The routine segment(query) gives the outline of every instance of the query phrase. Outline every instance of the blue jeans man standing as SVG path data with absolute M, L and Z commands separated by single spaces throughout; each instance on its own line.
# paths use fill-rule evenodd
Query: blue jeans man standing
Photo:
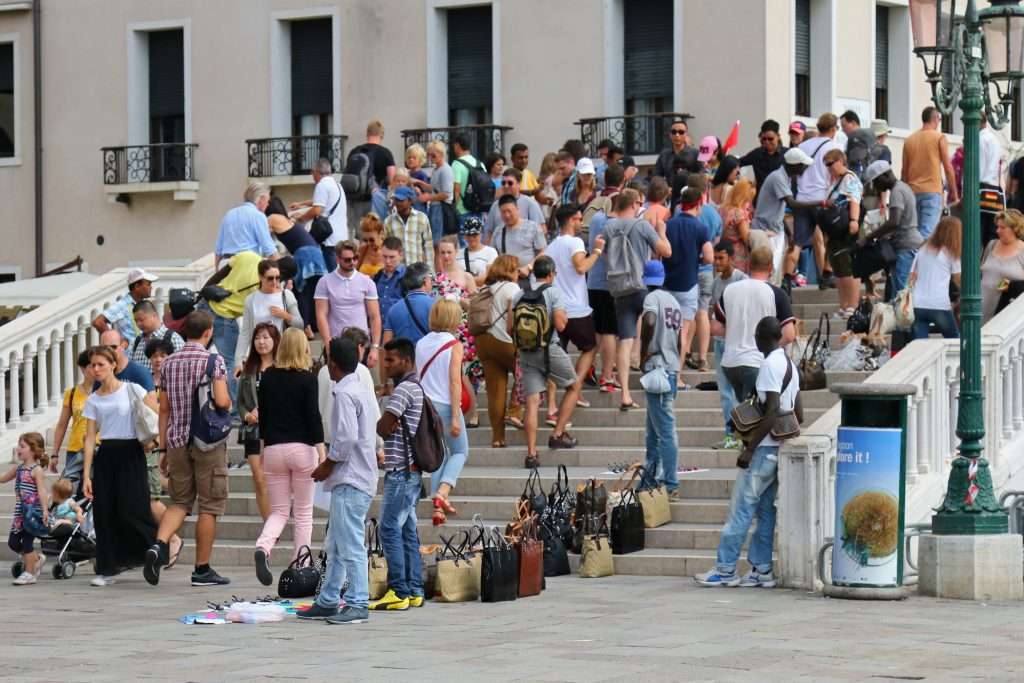
M 915 193 L 916 206 L 918 221 L 918 229 L 922 237 L 927 240 L 935 228 L 941 217 L 942 211 L 942 197 L 941 193 L 921 192 L 923 193 Z
M 678 488 L 677 468 L 678 462 L 678 443 L 674 405 L 677 392 L 677 373 L 667 373 L 671 391 L 660 394 L 645 392 L 647 401 L 646 432 L 646 458 L 645 467 L 648 482 L 656 481 L 660 485 L 664 485 L 670 494 Z

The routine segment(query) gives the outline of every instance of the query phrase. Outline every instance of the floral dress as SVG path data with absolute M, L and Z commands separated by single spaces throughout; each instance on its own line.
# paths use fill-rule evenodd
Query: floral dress
M 463 369 L 476 391 L 483 380 L 483 367 L 477 355 L 475 345 L 475 338 L 468 331 L 468 316 L 464 310 L 456 335 L 463 347 Z M 432 293 L 435 298 L 448 297 L 455 297 L 460 301 L 469 297 L 467 290 L 461 285 L 450 278 L 446 273 L 439 272 L 434 275 L 434 285 Z
M 727 208 L 723 207 L 719 209 L 723 222 L 722 239 L 733 244 L 734 252 L 733 260 L 735 268 L 745 273 L 749 271 L 747 244 L 740 238 L 739 226 L 742 222 L 751 220 L 751 213 L 749 208 Z
M 31 509 L 40 507 L 40 499 L 35 478 L 32 473 L 36 465 L 20 465 L 17 469 L 15 477 L 16 501 L 11 528 L 12 532 L 21 532 L 25 516 Z

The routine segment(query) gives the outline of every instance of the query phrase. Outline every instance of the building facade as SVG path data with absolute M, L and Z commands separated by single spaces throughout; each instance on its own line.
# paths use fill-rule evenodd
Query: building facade
M 0 193 L 3 203 L 0 279 L 27 277 L 80 256 L 94 273 L 129 263 L 186 263 L 211 250 L 221 214 L 240 200 L 249 178 L 265 178 L 287 202 L 308 197 L 313 186 L 307 170 L 317 157 L 342 158 L 345 147 L 361 143 L 367 121 L 379 117 L 386 126 L 384 142 L 401 161 L 404 130 L 479 123 L 510 128 L 482 133 L 478 140 L 529 144 L 535 171 L 544 153 L 581 134 L 580 119 L 599 119 L 591 135 L 630 135 L 630 150 L 642 163 L 666 143 L 663 128 L 635 122 L 654 112 L 689 112 L 692 137 L 714 134 L 724 139 L 735 120 L 742 121 L 739 151 L 754 147 L 762 119 L 813 121 L 820 112 L 855 109 L 864 121 L 885 117 L 895 130 L 890 143 L 898 159 L 900 138 L 918 127 L 920 110 L 930 102 L 920 65 L 912 53 L 907 0 L 473 0 L 96 0 L 87 3 L 49 0 L 27 1 L 0 0 Z M 36 239 L 36 174 L 41 172 L 41 242 Z M 39 88 L 41 155 L 37 157 L 35 90 Z M 36 19 L 41 37 L 37 47 L 33 38 Z

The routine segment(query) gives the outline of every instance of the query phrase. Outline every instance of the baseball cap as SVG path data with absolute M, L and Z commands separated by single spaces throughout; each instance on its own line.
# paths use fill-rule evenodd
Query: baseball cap
M 799 121 L 793 121 L 789 126 L 788 130 L 791 132 L 795 132 L 806 133 L 806 126 L 803 122 Z
M 576 170 L 578 174 L 595 174 L 595 167 L 593 161 L 587 157 L 581 157 L 577 163 Z
M 130 286 L 135 283 L 143 280 L 151 282 L 156 282 L 159 278 L 152 274 L 141 268 L 134 268 L 129 271 L 127 279 L 127 284 Z
M 888 161 L 878 160 L 871 163 L 864 172 L 863 181 L 865 184 L 870 183 L 882 175 L 891 170 L 891 166 Z
M 700 141 L 698 160 L 703 163 L 709 161 L 719 149 L 718 139 L 714 136 L 706 136 Z
M 645 262 L 643 274 L 643 283 L 648 286 L 663 286 L 665 278 L 665 271 L 663 263 L 658 260 L 650 260 Z
M 784 156 L 784 163 L 792 165 L 800 165 L 809 166 L 813 164 L 813 159 L 804 152 L 804 151 L 797 147 L 793 147 L 786 152 Z
M 464 234 L 481 234 L 483 230 L 483 220 L 474 216 L 472 216 L 465 219 L 461 231 Z
M 394 198 L 401 201 L 408 200 L 416 200 L 416 193 L 409 187 L 403 186 L 398 188 L 394 192 Z

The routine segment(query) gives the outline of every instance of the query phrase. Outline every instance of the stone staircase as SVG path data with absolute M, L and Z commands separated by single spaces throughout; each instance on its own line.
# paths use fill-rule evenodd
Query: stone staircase
M 712 566 L 735 475 L 736 452 L 710 449 L 723 435 L 718 392 L 693 390 L 679 393 L 676 403 L 680 465 L 704 469 L 679 476 L 683 500 L 671 503 L 672 522 L 646 532 L 645 550 L 615 558 L 616 572 L 624 574 L 689 576 Z M 480 515 L 486 525 L 504 525 L 512 514 L 528 473 L 523 467 L 525 433 L 510 428 L 507 433 L 508 448 L 492 449 L 485 394 L 480 394 L 480 428 L 469 431 L 470 456 L 451 499 L 458 511 L 443 528 L 431 527 L 429 499 L 420 501 L 417 510 L 421 543 L 428 544 L 469 525 L 474 515 Z M 595 475 L 611 487 L 616 477 L 604 474 L 610 463 L 645 460 L 645 398 L 634 372 L 631 383 L 634 399 L 642 408 L 625 413 L 618 411 L 619 394 L 604 394 L 589 386 L 583 392 L 593 407 L 575 410 L 571 432 L 581 443 L 575 450 L 548 451 L 545 447 L 551 428 L 541 427 L 538 437 L 541 462 L 540 474 L 546 491 L 552 485 L 558 464 L 566 464 L 572 486 Z M 251 565 L 253 544 L 263 525 L 258 514 L 249 469 L 230 470 L 230 498 L 226 515 L 220 519 L 213 563 L 218 566 Z M 806 288 L 794 290 L 794 313 L 803 321 L 805 333 L 815 329 L 819 313 L 835 311 L 835 292 Z M 804 393 L 805 424 L 810 424 L 837 401 L 828 390 Z M 278 570 L 286 565 L 292 551 L 290 526 L 272 556 L 272 565 Z M 182 532 L 188 540 L 180 562 L 186 567 L 194 559 L 194 520 L 188 520 Z M 13 491 L 9 488 L 0 494 L 0 524 L 7 524 L 13 505 Z M 313 543 L 318 549 L 323 539 L 325 512 L 316 509 Z M 686 372 L 682 378 L 691 386 L 714 378 L 714 372 Z M 868 373 L 832 373 L 829 381 L 862 381 Z M 833 347 L 846 324 L 833 320 Z M 243 459 L 239 446 L 231 446 L 232 463 Z M 374 501 L 369 515 L 379 517 L 380 497 Z

